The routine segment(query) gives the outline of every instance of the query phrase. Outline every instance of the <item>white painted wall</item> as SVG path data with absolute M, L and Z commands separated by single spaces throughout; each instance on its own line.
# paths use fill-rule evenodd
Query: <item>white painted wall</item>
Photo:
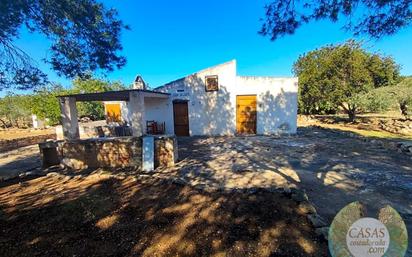
M 46 120 L 38 118 L 37 115 L 33 114 L 32 115 L 32 122 L 33 128 L 38 129 L 42 129 L 46 127 Z
M 146 114 L 144 101 L 144 97 L 142 92 L 131 92 L 130 91 L 129 96 L 128 109 L 129 107 L 128 116 L 128 125 L 131 126 L 133 136 L 141 136 L 146 133 L 145 132 L 146 130 L 145 126 Z
M 236 87 L 231 91 L 238 95 L 244 95 L 253 94 L 257 95 L 257 134 L 273 134 L 281 132 L 288 133 L 296 133 L 297 125 L 297 102 L 298 78 L 284 78 L 262 77 L 251 77 L 237 76 Z M 231 99 L 235 103 L 236 99 Z
M 131 127 L 133 119 L 138 113 L 142 116 L 138 118 L 141 120 L 142 134 L 145 134 L 147 130 L 146 127 L 146 121 L 153 120 L 159 122 L 165 122 L 166 131 L 164 132 L 167 134 L 174 135 L 173 111 L 173 107 L 171 98 L 147 97 L 142 94 L 139 100 L 143 99 L 143 104 L 139 108 L 135 106 L 137 103 L 132 104 L 129 102 L 119 102 L 121 105 L 122 119 Z
M 226 135 L 235 133 L 235 110 L 230 101 L 230 94 L 227 89 L 236 82 L 236 62 L 232 61 L 227 63 L 203 70 L 197 73 L 168 84 L 158 90 L 160 91 L 170 93 L 172 100 L 189 100 L 188 104 L 189 118 L 189 127 L 190 135 Z M 218 75 L 219 87 L 219 91 L 209 92 L 205 92 L 205 76 L 210 75 Z
M 128 123 L 129 111 L 128 106 L 128 102 L 124 101 L 122 101 L 120 102 L 121 106 L 121 113 L 122 121 Z
M 257 118 L 257 134 L 275 134 L 281 132 L 292 133 L 296 133 L 297 105 L 297 98 L 298 82 L 297 78 L 248 77 L 236 76 L 236 61 L 235 60 L 213 67 L 209 68 L 156 89 L 161 92 L 166 92 L 171 94 L 171 100 L 188 100 L 189 116 L 189 125 L 190 135 L 234 135 L 236 132 L 236 95 L 257 95 L 257 107 L 258 111 Z M 219 85 L 219 91 L 213 92 L 205 92 L 205 76 L 209 75 L 218 75 Z
M 73 97 L 59 97 L 59 102 L 61 113 L 61 120 L 63 132 L 63 136 L 65 140 L 79 139 L 80 135 L 79 136 L 78 115 L 76 104 L 76 99 Z
M 144 99 L 145 109 L 145 120 L 152 120 L 159 122 L 165 122 L 166 134 L 174 134 L 173 112 L 171 100 L 170 99 L 145 97 Z M 146 121 L 145 122 L 145 132 L 146 130 Z

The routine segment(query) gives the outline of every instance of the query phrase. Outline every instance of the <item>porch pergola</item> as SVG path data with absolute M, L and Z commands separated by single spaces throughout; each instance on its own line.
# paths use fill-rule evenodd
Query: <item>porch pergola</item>
M 61 112 L 61 118 L 63 130 L 63 135 L 66 140 L 75 139 L 79 139 L 78 113 L 76 106 L 76 102 L 99 101 L 124 101 L 128 102 L 129 116 L 129 121 L 132 131 L 133 136 L 141 136 L 144 134 L 145 124 L 145 109 L 144 98 L 156 98 L 165 99 L 169 98 L 170 94 L 140 89 L 131 89 L 133 90 L 112 91 L 97 93 L 90 93 L 66 95 L 58 96 L 59 100 Z

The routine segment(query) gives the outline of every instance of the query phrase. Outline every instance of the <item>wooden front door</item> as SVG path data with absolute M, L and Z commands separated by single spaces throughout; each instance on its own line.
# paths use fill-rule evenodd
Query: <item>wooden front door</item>
M 237 133 L 242 134 L 256 134 L 257 112 L 256 103 L 257 103 L 256 99 L 256 95 L 242 95 L 236 97 L 236 119 Z
M 120 104 L 116 103 L 112 103 L 110 104 L 105 104 L 106 114 L 106 118 L 107 122 L 121 122 L 121 108 Z
M 174 102 L 173 104 L 174 118 L 174 127 L 175 135 L 178 136 L 189 136 L 189 127 L 188 106 L 188 102 Z

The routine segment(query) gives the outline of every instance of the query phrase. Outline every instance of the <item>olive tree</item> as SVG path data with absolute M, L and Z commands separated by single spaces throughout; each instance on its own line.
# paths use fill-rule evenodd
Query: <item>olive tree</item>
M 350 120 L 354 120 L 357 114 L 361 109 L 359 102 L 359 98 L 354 96 L 366 93 L 375 88 L 388 86 L 397 82 L 400 78 L 399 73 L 400 68 L 391 57 L 383 56 L 377 54 L 369 53 L 363 49 L 361 44 L 352 40 L 343 44 L 335 45 L 329 45 L 302 55 L 298 59 L 294 64 L 293 69 L 294 74 L 299 77 L 299 111 L 307 114 L 318 113 L 327 110 L 336 110 L 343 109 L 348 115 Z

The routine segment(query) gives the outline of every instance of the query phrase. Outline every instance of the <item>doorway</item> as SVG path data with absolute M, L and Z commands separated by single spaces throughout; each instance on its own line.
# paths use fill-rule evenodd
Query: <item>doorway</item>
M 190 135 L 189 130 L 189 125 L 188 106 L 188 102 L 186 101 L 174 101 L 173 103 L 174 123 L 174 127 L 175 135 L 178 136 L 188 136 Z
M 236 125 L 237 133 L 242 134 L 256 134 L 257 112 L 256 103 L 257 103 L 256 99 L 256 95 L 237 95 L 236 98 Z

